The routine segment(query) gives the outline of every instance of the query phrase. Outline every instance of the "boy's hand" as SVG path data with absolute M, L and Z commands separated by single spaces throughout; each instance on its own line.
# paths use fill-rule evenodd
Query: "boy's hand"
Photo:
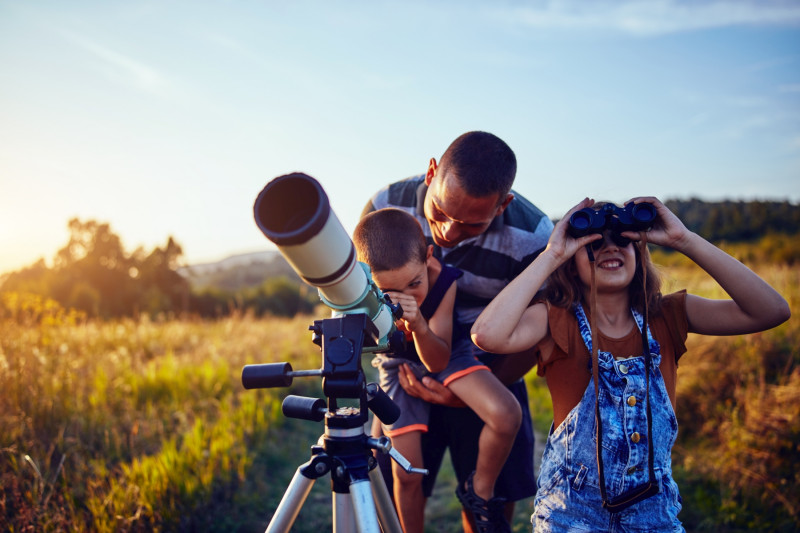
M 424 330 L 427 323 L 420 313 L 416 300 L 413 297 L 400 292 L 391 291 L 386 293 L 390 298 L 393 304 L 400 304 L 403 310 L 402 318 L 398 321 L 403 323 L 406 330 L 412 332 Z
M 453 407 L 464 407 L 465 405 L 461 400 L 446 387 L 431 377 L 425 376 L 419 381 L 413 371 L 406 363 L 399 367 L 399 371 L 398 375 L 400 384 L 405 391 L 412 396 L 416 397 L 428 402 Z

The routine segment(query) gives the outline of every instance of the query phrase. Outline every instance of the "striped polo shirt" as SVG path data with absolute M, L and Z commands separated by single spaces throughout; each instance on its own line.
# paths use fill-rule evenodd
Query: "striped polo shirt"
M 494 219 L 487 230 L 481 235 L 464 240 L 452 248 L 442 248 L 433 243 L 430 227 L 424 214 L 424 201 L 427 188 L 424 174 L 393 183 L 377 192 L 364 209 L 362 215 L 375 210 L 387 207 L 399 208 L 415 216 L 420 223 L 429 244 L 434 244 L 434 255 L 445 263 L 461 270 L 464 275 L 457 281 L 456 320 L 463 327 L 470 327 L 482 310 L 508 283 L 522 272 L 538 255 L 545 248 L 554 225 L 548 217 L 530 202 L 512 190 L 514 197 L 502 214 Z

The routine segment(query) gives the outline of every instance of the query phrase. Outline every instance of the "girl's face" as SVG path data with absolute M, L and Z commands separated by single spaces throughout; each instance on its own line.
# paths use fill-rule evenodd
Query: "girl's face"
M 606 231 L 600 248 L 594 250 L 595 262 L 597 267 L 595 281 L 599 293 L 627 290 L 634 277 L 636 269 L 636 257 L 633 243 L 629 242 L 626 246 L 622 247 L 614 243 L 610 236 L 608 231 Z M 575 262 L 578 274 L 582 282 L 587 288 L 591 286 L 591 265 L 585 248 L 581 248 L 575 255 Z

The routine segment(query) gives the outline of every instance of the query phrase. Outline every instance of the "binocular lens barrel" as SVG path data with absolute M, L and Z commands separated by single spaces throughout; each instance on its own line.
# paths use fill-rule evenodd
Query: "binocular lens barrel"
M 326 193 L 316 180 L 302 173 L 294 173 L 278 177 L 268 183 L 257 197 L 254 206 L 254 217 L 259 228 L 269 240 L 276 244 L 282 254 L 302 279 L 319 290 L 320 294 L 330 305 L 345 307 L 360 300 L 369 286 L 367 274 L 358 264 L 354 245 L 330 206 Z
M 637 226 L 644 227 L 648 227 L 656 218 L 656 211 L 654 206 L 649 203 L 641 203 L 639 204 L 635 204 L 631 210 L 631 215 Z
M 637 204 L 630 203 L 622 208 L 610 203 L 598 208 L 584 208 L 572 214 L 569 219 L 568 232 L 571 237 L 578 238 L 595 233 L 601 233 L 606 230 L 612 230 L 618 233 L 625 231 L 642 231 L 648 229 L 658 216 L 655 207 L 650 203 L 644 202 Z
M 585 231 L 591 226 L 592 218 L 589 214 L 582 210 L 574 213 L 570 218 L 569 223 L 570 227 L 578 231 Z

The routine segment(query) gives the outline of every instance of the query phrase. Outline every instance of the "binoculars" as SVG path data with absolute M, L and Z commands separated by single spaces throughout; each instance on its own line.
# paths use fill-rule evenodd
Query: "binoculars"
M 643 202 L 638 204 L 630 203 L 621 208 L 611 203 L 606 204 L 597 209 L 591 208 L 584 208 L 572 214 L 569 220 L 568 233 L 573 239 L 596 233 L 600 234 L 607 230 L 611 230 L 611 235 L 614 240 L 621 238 L 621 233 L 625 231 L 644 231 L 651 227 L 657 216 L 656 208 L 650 203 Z
M 620 246 L 627 246 L 630 241 L 621 235 L 623 231 L 643 231 L 650 229 L 657 216 L 656 209 L 649 201 L 638 204 L 631 203 L 622 208 L 612 204 L 606 204 L 597 209 L 586 207 L 572 214 L 569 220 L 568 234 L 575 239 L 596 233 L 602 233 L 607 230 L 611 230 L 611 239 Z

